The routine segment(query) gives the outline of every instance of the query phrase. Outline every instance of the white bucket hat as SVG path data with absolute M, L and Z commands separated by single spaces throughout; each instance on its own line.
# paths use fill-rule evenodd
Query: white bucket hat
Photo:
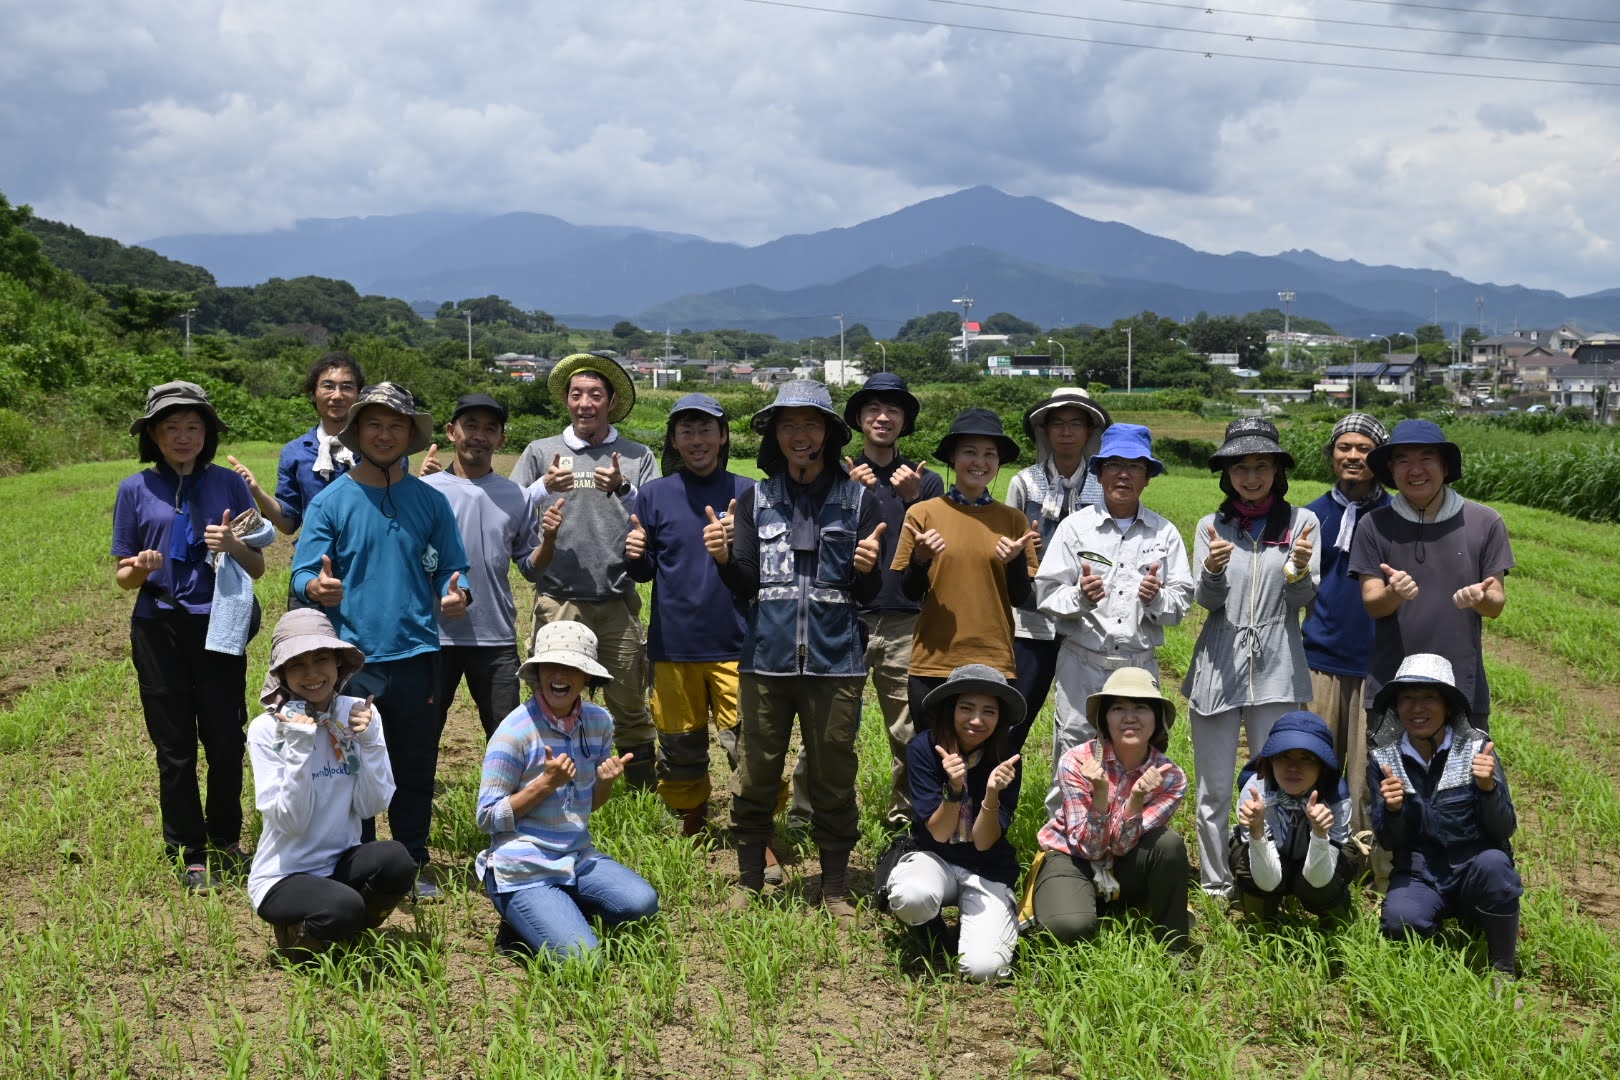
M 611 679 L 609 672 L 597 661 L 598 640 L 594 632 L 582 623 L 571 621 L 546 623 L 535 635 L 533 655 L 521 665 L 518 674 L 520 679 L 533 690 L 538 686 L 538 669 L 541 664 L 550 664 L 574 668 L 596 678 Z

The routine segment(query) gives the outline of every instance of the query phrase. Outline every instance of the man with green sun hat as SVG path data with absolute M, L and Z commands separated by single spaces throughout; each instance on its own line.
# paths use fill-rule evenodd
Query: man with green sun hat
M 620 435 L 615 425 L 632 411 L 637 393 L 629 374 L 609 356 L 581 353 L 565 357 L 552 371 L 547 382 L 552 395 L 567 411 L 571 423 L 558 435 L 536 440 L 523 450 L 511 478 L 538 498 L 540 514 L 560 502 L 563 521 L 557 535 L 554 556 L 536 588 L 534 631 L 553 621 L 572 620 L 584 623 L 599 637 L 600 660 L 613 676 L 603 695 L 615 722 L 615 741 L 620 754 L 634 754 L 624 773 L 632 787 L 652 787 L 655 782 L 655 726 L 646 702 L 647 674 L 639 594 L 628 572 L 625 545 L 635 492 L 660 475 L 658 455 L 650 448 Z

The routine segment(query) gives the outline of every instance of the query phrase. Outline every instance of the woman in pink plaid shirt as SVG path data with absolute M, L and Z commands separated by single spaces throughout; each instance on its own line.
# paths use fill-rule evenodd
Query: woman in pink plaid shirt
M 1160 691 L 1152 672 L 1134 667 L 1115 670 L 1101 690 L 1086 701 L 1090 722 L 1100 737 L 1070 749 L 1061 757 L 1057 771 L 1062 803 L 1055 817 L 1041 830 L 1038 840 L 1043 856 L 1033 884 L 1034 920 L 1065 944 L 1095 935 L 1100 905 L 1113 903 L 1147 909 L 1157 937 L 1175 952 L 1188 948 L 1188 858 L 1184 840 L 1167 825 L 1187 792 L 1187 775 L 1164 754 L 1176 708 Z

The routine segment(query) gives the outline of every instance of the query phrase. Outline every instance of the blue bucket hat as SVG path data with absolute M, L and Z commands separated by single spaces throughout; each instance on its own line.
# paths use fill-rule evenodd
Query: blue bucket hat
M 706 394 L 695 392 L 684 395 L 676 401 L 669 414 L 661 457 L 661 469 L 664 476 L 673 475 L 683 464 L 682 458 L 672 442 L 676 420 L 684 413 L 698 413 L 716 418 L 723 433 L 727 433 L 727 438 L 718 455 L 718 468 L 724 470 L 729 462 L 729 419 L 722 405 L 714 398 Z
M 814 409 L 824 414 L 827 420 L 827 434 L 822 453 L 830 461 L 838 464 L 841 450 L 851 439 L 851 428 L 835 409 L 827 385 L 813 380 L 801 379 L 783 383 L 773 403 L 757 412 L 750 420 L 750 426 L 762 437 L 756 459 L 759 468 L 768 476 L 780 471 L 786 463 L 786 458 L 776 440 L 774 430 L 778 412 L 783 409 L 801 407 Z
M 1149 477 L 1159 476 L 1164 470 L 1164 464 L 1152 456 L 1151 433 L 1147 426 L 1125 423 L 1113 423 L 1103 432 L 1098 451 L 1089 460 L 1088 471 L 1094 475 L 1100 475 L 1101 462 L 1110 458 L 1120 458 L 1130 460 L 1146 459 L 1149 464 Z
M 1368 463 L 1379 483 L 1387 488 L 1395 486 L 1389 463 L 1395 449 L 1401 446 L 1436 446 L 1440 448 L 1446 465 L 1445 484 L 1453 484 L 1462 477 L 1461 451 L 1457 445 L 1447 440 L 1440 427 L 1432 421 L 1420 419 L 1406 419 L 1399 422 L 1385 443 L 1375 448 L 1368 456 Z
M 1276 722 L 1256 759 L 1274 757 L 1290 750 L 1306 750 L 1323 762 L 1326 771 L 1333 773 L 1336 782 L 1341 766 L 1333 747 L 1331 735 L 1325 722 L 1315 713 L 1304 710 L 1296 710 L 1285 714 Z
M 920 401 L 911 394 L 906 380 L 897 374 L 881 372 L 870 376 L 860 389 L 850 396 L 843 411 L 843 419 L 851 429 L 860 429 L 860 414 L 865 405 L 874 400 L 886 399 L 900 404 L 904 412 L 904 422 L 898 437 L 910 436 L 915 430 L 915 423 L 920 411 Z

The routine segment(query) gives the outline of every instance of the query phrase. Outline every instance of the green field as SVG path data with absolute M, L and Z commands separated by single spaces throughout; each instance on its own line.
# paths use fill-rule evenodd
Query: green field
M 143 729 L 125 631 L 130 598 L 114 586 L 108 549 L 114 488 L 135 464 L 122 461 L 0 479 L 0 583 L 8 614 L 0 632 L 0 1076 L 673 1076 L 1530 1077 L 1615 1077 L 1620 1062 L 1620 747 L 1612 737 L 1613 700 L 1620 689 L 1620 590 L 1606 572 L 1620 556 L 1616 530 L 1503 505 L 1518 560 L 1504 617 L 1487 630 L 1488 665 L 1497 693 L 1493 729 L 1522 817 L 1516 852 L 1527 886 L 1520 956 L 1522 1009 L 1493 998 L 1481 948 L 1458 934 L 1437 945 L 1383 942 L 1370 900 L 1346 932 L 1325 937 L 1304 920 L 1258 930 L 1192 895 L 1201 960 L 1189 975 L 1138 929 L 1110 924 L 1093 944 L 1065 949 L 1037 936 L 1023 940 L 1010 983 L 981 988 L 934 969 L 897 922 L 869 913 L 854 931 L 842 931 L 801 896 L 818 871 L 809 850 L 776 899 L 737 916 L 720 912 L 736 862 L 724 843 L 694 849 L 654 797 L 619 795 L 595 819 L 597 842 L 658 886 L 664 913 L 654 924 L 609 935 L 606 967 L 519 965 L 493 952 L 496 917 L 468 872 L 483 839 L 472 824 L 482 740 L 476 719 L 459 704 L 445 742 L 433 842 L 449 900 L 419 913 L 404 908 L 364 945 L 291 970 L 270 959 L 271 938 L 237 885 L 200 899 L 182 895 L 161 855 L 152 753 Z M 863 844 L 855 854 L 855 886 L 868 888 L 888 770 L 884 731 L 871 704 L 862 731 Z M 1188 530 L 1220 497 L 1208 473 L 1186 469 L 1153 481 L 1146 501 Z M 281 611 L 291 544 L 279 540 L 259 591 L 272 617 Z M 1173 632 L 1163 655 L 1167 686 L 1179 682 L 1197 630 L 1197 618 Z M 1027 859 L 1039 821 L 1038 784 L 1029 784 L 1011 835 Z M 231 449 L 262 476 L 273 470 L 274 447 L 254 443 Z M 1030 776 L 1046 775 L 1044 716 L 1025 761 Z M 263 676 L 269 633 L 250 652 L 250 689 Z M 1191 763 L 1185 723 L 1173 731 L 1171 756 Z M 1296 484 L 1300 502 L 1322 488 Z

